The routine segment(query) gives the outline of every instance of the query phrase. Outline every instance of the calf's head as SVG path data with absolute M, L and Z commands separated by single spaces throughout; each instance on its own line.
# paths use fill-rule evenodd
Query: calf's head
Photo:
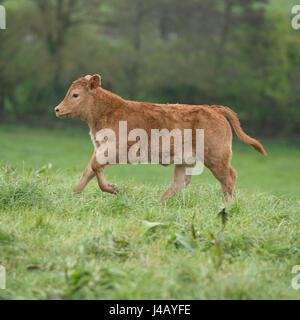
M 101 81 L 101 76 L 97 74 L 92 76 L 88 75 L 73 82 L 68 91 L 65 97 L 61 103 L 55 108 L 55 112 L 57 117 L 66 118 L 66 117 L 73 118 L 80 118 L 86 120 L 94 103 L 94 98 L 95 90 L 100 87 Z

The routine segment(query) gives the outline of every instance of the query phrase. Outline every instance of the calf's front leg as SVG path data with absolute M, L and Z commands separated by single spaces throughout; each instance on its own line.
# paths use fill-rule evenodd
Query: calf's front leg
M 81 179 L 74 189 L 73 191 L 76 193 L 81 193 L 86 186 L 96 175 L 92 168 L 92 162 L 95 152 L 92 157 L 85 170 L 84 171 L 83 175 Z
M 101 165 L 97 162 L 96 157 L 95 155 L 94 155 L 91 166 L 97 178 L 98 184 L 101 191 L 110 193 L 115 194 L 119 193 L 117 192 L 119 191 L 117 186 L 108 182 L 105 177 L 104 174 L 104 167 L 105 169 L 106 165 Z

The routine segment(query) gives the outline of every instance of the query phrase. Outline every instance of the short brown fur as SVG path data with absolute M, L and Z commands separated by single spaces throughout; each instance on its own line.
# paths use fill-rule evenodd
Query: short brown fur
M 181 129 L 204 129 L 204 164 L 221 183 L 223 194 L 225 200 L 231 199 L 234 192 L 237 174 L 230 164 L 232 152 L 232 132 L 229 124 L 225 117 L 229 119 L 238 137 L 246 143 L 251 145 L 262 154 L 266 156 L 266 152 L 260 142 L 248 136 L 242 129 L 237 115 L 229 108 L 222 106 L 171 104 L 159 104 L 124 100 L 120 97 L 100 87 L 102 78 L 98 75 L 88 76 L 74 81 L 65 98 L 55 109 L 57 116 L 64 117 L 80 118 L 88 123 L 92 140 L 96 151 L 99 144 L 96 140 L 96 133 L 100 130 L 106 128 L 114 130 L 118 138 L 119 121 L 127 121 L 129 131 L 136 128 L 144 129 L 151 138 L 151 129 L 166 129 L 170 131 L 176 128 Z M 95 175 L 101 190 L 105 192 L 116 193 L 119 189 L 114 185 L 110 184 L 105 178 L 103 173 L 105 166 L 98 164 L 95 151 L 84 172 L 82 178 L 73 191 L 80 193 Z M 175 172 L 173 181 L 161 198 L 163 200 L 167 199 L 176 193 L 191 181 L 191 176 L 186 175 L 185 170 L 189 165 L 175 165 Z M 117 142 L 117 163 L 118 159 L 118 140 Z M 128 142 L 129 149 L 133 143 Z

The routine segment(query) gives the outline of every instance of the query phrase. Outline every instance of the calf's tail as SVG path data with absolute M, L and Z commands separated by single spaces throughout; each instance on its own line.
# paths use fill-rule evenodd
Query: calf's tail
M 257 140 L 249 136 L 245 133 L 241 127 L 240 122 L 235 112 L 230 109 L 230 108 L 222 106 L 211 106 L 214 110 L 221 114 L 222 114 L 227 117 L 230 121 L 239 139 L 246 143 L 250 145 L 257 151 L 263 155 L 267 155 L 267 154 L 264 148 L 261 143 Z

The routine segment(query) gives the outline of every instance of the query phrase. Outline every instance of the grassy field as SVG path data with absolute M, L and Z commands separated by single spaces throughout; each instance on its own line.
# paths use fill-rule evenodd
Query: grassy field
M 117 183 L 121 191 L 117 196 L 101 193 L 94 179 L 81 195 L 74 195 L 72 191 L 92 153 L 92 147 L 88 134 L 69 130 L 48 130 L 1 126 L 0 132 L 0 262 L 7 270 L 7 290 L 0 290 L 0 298 L 9 299 L 209 299 L 299 299 L 300 291 L 291 287 L 292 267 L 300 263 L 300 214 L 299 187 L 300 173 L 299 166 L 300 144 L 264 143 L 270 156 L 264 158 L 247 145 L 235 143 L 234 148 L 233 164 L 239 175 L 235 198 L 228 210 L 227 222 L 224 228 L 218 213 L 222 207 L 220 186 L 207 170 L 200 176 L 195 176 L 190 186 L 176 196 L 164 203 L 159 202 L 159 198 L 171 180 L 173 169 L 147 165 L 131 166 L 112 166 L 106 170 L 106 176 L 112 182 Z

